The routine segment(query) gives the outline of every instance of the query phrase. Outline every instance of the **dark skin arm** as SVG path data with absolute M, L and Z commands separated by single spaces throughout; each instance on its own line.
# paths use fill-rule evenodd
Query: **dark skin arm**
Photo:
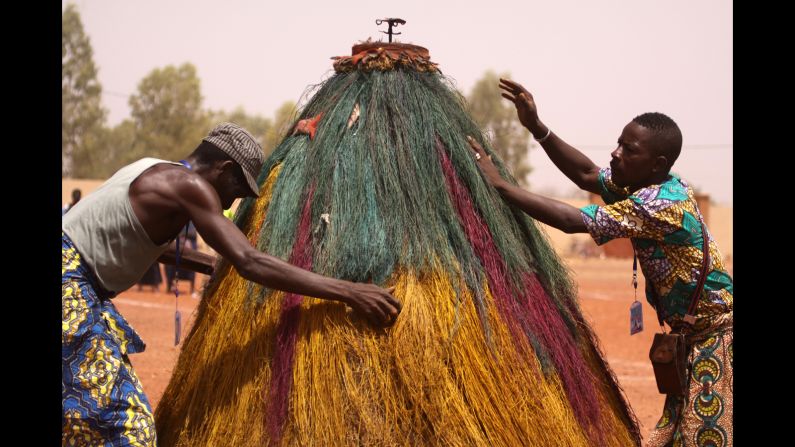
M 216 257 L 201 252 L 180 244 L 180 268 L 184 268 L 193 271 L 209 275 L 213 273 Z M 176 265 L 176 243 L 172 241 L 167 250 L 156 260 L 164 264 Z
M 581 189 L 597 194 L 600 193 L 598 178 L 599 167 L 581 152 L 564 141 L 553 132 L 541 145 L 553 163 L 571 180 Z M 532 95 L 521 85 L 512 81 L 501 78 L 499 87 L 503 90 L 502 96 L 514 103 L 520 122 L 532 133 L 535 138 L 543 138 L 549 130 L 541 121 L 538 116 L 537 108 Z
M 471 137 L 467 135 L 467 139 L 474 152 L 479 167 L 484 177 L 502 196 L 505 200 L 539 221 L 568 233 L 586 233 L 587 229 L 582 219 L 580 210 L 568 204 L 526 191 L 508 182 L 500 176 L 499 172 L 484 149 Z
M 391 294 L 394 288 L 384 289 L 373 284 L 356 283 L 327 277 L 302 269 L 254 249 L 244 235 L 233 222 L 223 216 L 220 198 L 214 187 L 202 177 L 190 171 L 170 165 L 157 165 L 141 175 L 131 186 L 130 194 L 131 204 L 143 227 L 155 243 L 173 238 L 190 219 L 206 243 L 221 256 L 228 260 L 242 277 L 268 287 L 293 293 L 341 302 L 348 305 L 374 325 L 381 326 L 393 323 L 401 309 L 401 305 Z

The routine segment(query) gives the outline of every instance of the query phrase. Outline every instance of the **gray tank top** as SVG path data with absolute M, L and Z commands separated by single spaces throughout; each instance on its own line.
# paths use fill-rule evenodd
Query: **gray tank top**
M 129 185 L 144 171 L 155 164 L 164 163 L 179 165 L 181 164 L 153 158 L 145 158 L 122 168 L 96 190 L 79 201 L 62 219 L 62 230 L 70 238 L 80 254 L 96 277 L 102 287 L 111 292 L 122 292 L 136 283 L 168 246 L 168 242 L 158 246 L 153 243 L 138 220 L 132 208 L 129 197 Z

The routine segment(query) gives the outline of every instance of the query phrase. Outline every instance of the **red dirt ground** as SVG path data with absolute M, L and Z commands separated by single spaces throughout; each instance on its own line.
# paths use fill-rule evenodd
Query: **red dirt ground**
M 578 285 L 582 310 L 598 335 L 608 360 L 624 389 L 641 425 L 641 432 L 646 439 L 661 413 L 664 397 L 657 392 L 651 365 L 648 358 L 648 352 L 654 332 L 659 329 L 655 315 L 643 296 L 644 285 L 642 275 L 639 279 L 638 298 L 643 304 L 645 331 L 633 336 L 629 336 L 629 307 L 633 300 L 633 290 L 631 284 L 631 259 L 568 259 L 568 264 L 571 268 Z M 179 352 L 179 346 L 173 347 L 175 296 L 164 292 L 150 292 L 147 286 L 141 293 L 134 288 L 119 295 L 114 301 L 117 307 L 148 344 L 145 353 L 132 355 L 131 360 L 153 407 L 157 406 L 173 371 Z M 183 316 L 182 338 L 188 333 L 194 312 L 199 302 L 188 294 L 188 284 L 183 281 L 180 288 L 179 306 Z M 197 285 L 201 282 L 202 275 L 197 275 Z

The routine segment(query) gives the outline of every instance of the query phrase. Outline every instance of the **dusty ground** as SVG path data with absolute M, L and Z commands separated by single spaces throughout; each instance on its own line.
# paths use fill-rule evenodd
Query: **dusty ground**
M 646 436 L 660 415 L 664 397 L 657 393 L 651 366 L 648 359 L 648 352 L 654 332 L 658 327 L 654 314 L 641 294 L 644 286 L 642 276 L 638 288 L 641 292 L 639 298 L 644 304 L 644 332 L 629 336 L 629 307 L 633 299 L 631 280 L 631 259 L 587 259 L 571 259 L 567 261 L 574 273 L 578 286 L 582 309 L 600 339 L 609 363 L 616 374 L 642 426 L 642 433 Z M 147 287 L 140 293 L 135 288 L 120 295 L 114 301 L 121 312 L 147 342 L 146 352 L 130 357 L 133 363 L 153 406 L 156 407 L 169 380 L 178 356 L 178 347 L 173 347 L 175 298 L 172 294 L 150 292 Z M 183 317 L 183 334 L 187 334 L 191 321 L 190 317 L 199 302 L 188 294 L 187 283 L 182 282 L 179 304 Z

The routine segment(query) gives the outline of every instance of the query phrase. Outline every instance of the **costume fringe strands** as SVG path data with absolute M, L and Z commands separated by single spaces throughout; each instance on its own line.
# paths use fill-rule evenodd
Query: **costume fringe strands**
M 160 446 L 329 446 L 333 445 L 540 446 L 624 446 L 641 444 L 637 422 L 578 305 L 571 278 L 535 221 L 507 205 L 482 177 L 465 136 L 472 135 L 491 155 L 504 177 L 515 181 L 466 111 L 468 107 L 423 48 L 405 44 L 372 43 L 354 46 L 353 56 L 335 58 L 336 74 L 322 84 L 260 173 L 261 197 L 244 199 L 234 221 L 258 249 L 320 274 L 390 287 L 404 308 L 393 327 L 377 330 L 340 303 L 270 290 L 244 280 L 222 260 L 200 306 L 195 323 L 183 346 L 174 374 L 155 413 Z

